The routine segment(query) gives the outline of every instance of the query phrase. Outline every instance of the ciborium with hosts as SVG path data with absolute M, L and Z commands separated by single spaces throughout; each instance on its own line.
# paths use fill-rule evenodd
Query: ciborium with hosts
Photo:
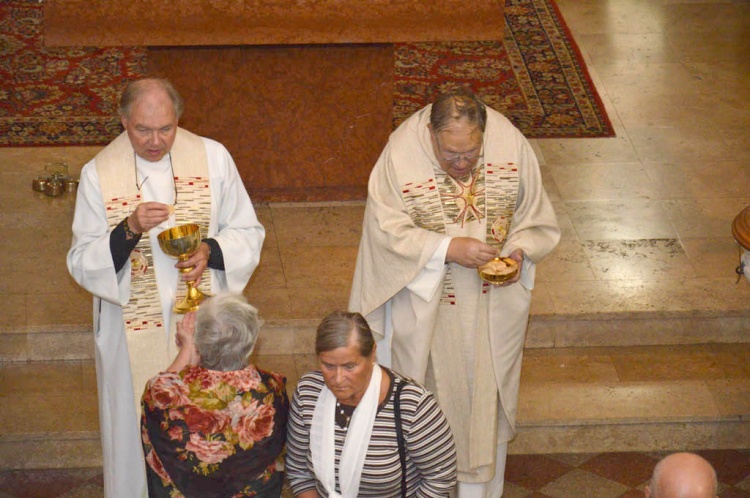
M 200 227 L 196 224 L 184 224 L 162 231 L 158 236 L 159 245 L 165 254 L 181 261 L 185 261 L 196 252 L 201 242 L 201 236 Z M 184 298 L 179 302 L 173 308 L 176 313 L 183 314 L 197 310 L 201 302 L 205 299 L 206 295 L 194 286 L 195 281 L 186 281 L 187 292 Z M 180 273 L 187 273 L 195 267 L 180 268 Z
M 480 278 L 489 283 L 498 285 L 515 278 L 519 270 L 518 263 L 513 259 L 506 257 L 499 257 L 499 255 L 487 263 L 477 268 Z M 510 223 L 508 219 L 504 217 L 499 217 L 491 224 L 491 230 L 492 240 L 488 241 L 487 243 L 496 247 L 499 253 L 507 238 Z

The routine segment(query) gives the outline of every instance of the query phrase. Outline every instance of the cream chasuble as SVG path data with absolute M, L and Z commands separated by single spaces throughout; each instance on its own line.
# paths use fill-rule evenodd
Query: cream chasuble
M 506 118 L 488 107 L 487 125 L 483 138 L 483 156 L 472 178 L 460 184 L 441 171 L 433 152 L 428 128 L 430 105 L 411 116 L 393 134 L 371 174 L 362 235 L 349 304 L 350 310 L 362 312 L 379 338 L 392 329 L 392 368 L 428 385 L 435 393 L 454 433 L 458 452 L 459 482 L 486 482 L 494 478 L 497 441 L 509 441 L 514 435 L 520 367 L 534 275 L 534 265 L 553 249 L 559 239 L 559 230 L 553 209 L 542 186 L 538 165 L 528 142 Z M 446 237 L 472 237 L 501 248 L 502 257 L 520 248 L 525 256 L 520 281 L 505 287 L 495 287 L 480 281 L 476 269 L 444 262 L 437 290 L 430 297 L 411 291 L 410 286 L 432 268 L 434 256 Z
M 469 271 L 459 265 L 450 264 L 446 270 L 440 296 L 433 298 L 439 300 L 437 318 L 431 343 L 427 384 L 436 394 L 454 433 L 460 473 L 483 478 L 493 476 L 497 442 L 498 389 L 493 370 L 487 313 L 489 284 L 482 282 L 475 271 Z M 468 237 L 484 240 L 502 250 L 518 194 L 518 172 L 513 164 L 499 165 L 479 164 L 466 182 L 455 180 L 439 168 L 433 168 L 434 178 L 406 185 L 401 189 L 405 205 L 416 226 L 453 237 Z M 394 367 L 398 372 L 407 369 L 395 354 Z

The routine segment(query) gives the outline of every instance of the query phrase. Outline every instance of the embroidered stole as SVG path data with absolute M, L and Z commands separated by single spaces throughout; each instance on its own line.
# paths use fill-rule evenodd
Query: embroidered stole
M 171 306 L 163 311 L 154 269 L 151 239 L 147 231 L 142 237 L 131 254 L 131 283 L 129 300 L 123 307 L 122 313 L 128 342 L 136 405 L 140 407 L 140 395 L 146 380 L 168 366 L 169 356 L 169 333 L 165 330 L 163 313 L 172 313 Z M 175 224 L 195 223 L 200 226 L 202 238 L 208 236 L 211 208 L 211 197 L 206 149 L 201 138 L 179 127 L 171 153 L 175 183 L 179 196 L 175 211 Z M 135 209 L 142 199 L 136 186 L 134 152 L 126 133 L 122 134 L 96 156 L 96 164 L 110 230 L 114 228 Z M 211 272 L 204 272 L 200 287 L 211 289 Z M 186 286 L 177 281 L 177 301 L 186 293 Z M 138 357 L 144 355 L 152 361 L 143 361 Z M 168 286 L 176 283 L 161 283 Z
M 488 297 L 489 285 L 480 280 L 476 271 L 451 264 L 447 268 L 440 299 L 437 323 L 430 353 L 430 362 L 441 406 L 454 432 L 458 455 L 459 471 L 487 480 L 487 472 L 494 472 L 497 440 L 496 436 L 498 387 L 495 380 L 489 336 L 488 311 Z M 476 167 L 469 183 L 456 181 L 442 171 L 435 170 L 435 176 L 423 182 L 404 185 L 401 190 L 409 214 L 417 226 L 451 236 L 470 236 L 502 249 L 509 230 L 518 194 L 518 172 L 514 164 L 484 164 Z M 473 359 L 473 364 L 467 364 L 467 359 Z
M 171 152 L 175 177 L 175 184 L 180 197 L 175 212 L 176 224 L 195 223 L 200 226 L 202 236 L 207 238 L 210 220 L 211 200 L 206 151 L 201 138 L 180 128 Z M 97 172 L 99 176 L 110 230 L 130 214 L 142 200 L 136 186 L 133 150 L 125 132 L 96 157 Z M 153 267 L 149 233 L 144 233 L 136 248 L 146 259 L 146 268 L 135 268 L 137 274 L 132 276 L 130 301 L 122 308 L 126 329 L 135 331 L 155 327 L 163 327 L 163 317 Z M 202 276 L 201 285 L 210 289 L 210 271 Z M 183 294 L 187 290 L 180 286 Z

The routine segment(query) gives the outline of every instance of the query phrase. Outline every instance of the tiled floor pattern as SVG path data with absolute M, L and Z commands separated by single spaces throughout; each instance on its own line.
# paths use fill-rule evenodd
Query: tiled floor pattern
M 508 457 L 504 498 L 632 498 L 643 497 L 643 488 L 648 481 L 655 464 L 665 453 L 648 453 L 631 452 L 627 453 L 524 455 L 512 455 Z M 96 468 L 76 469 L 20 471 L 0 471 L 0 498 L 98 498 L 103 496 L 101 468 Z M 750 498 L 750 450 L 699 451 L 716 468 L 720 484 L 719 493 L 720 498 Z M 290 496 L 287 489 L 284 496 Z

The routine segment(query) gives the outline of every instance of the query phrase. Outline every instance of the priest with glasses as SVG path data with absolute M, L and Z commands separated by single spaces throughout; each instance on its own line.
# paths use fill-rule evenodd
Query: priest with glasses
M 413 114 L 393 132 L 371 174 L 361 240 L 349 305 L 350 310 L 362 313 L 379 339 L 378 361 L 428 386 L 434 392 L 455 436 L 458 460 L 458 497 L 501 497 L 508 441 L 514 437 L 521 361 L 536 264 L 556 246 L 560 233 L 553 208 L 543 187 L 537 159 L 525 138 L 504 116 L 483 104 L 470 90 L 458 89 L 439 96 L 434 103 Z M 518 271 L 504 283 L 490 283 L 481 279 L 477 269 L 500 257 Z

